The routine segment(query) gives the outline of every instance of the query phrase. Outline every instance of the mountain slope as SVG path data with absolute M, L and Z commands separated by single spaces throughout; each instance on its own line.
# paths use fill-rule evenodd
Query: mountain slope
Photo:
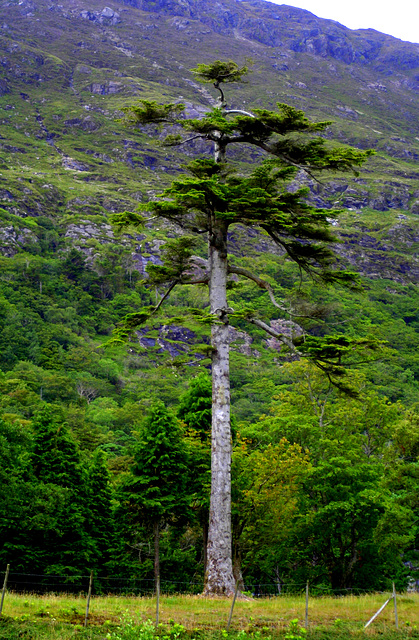
M 136 98 L 186 101 L 189 110 L 201 112 L 212 104 L 211 93 L 197 83 L 189 70 L 198 61 L 208 61 L 216 57 L 243 60 L 250 55 L 255 62 L 249 83 L 228 93 L 235 104 L 272 107 L 278 99 L 304 109 L 313 119 L 332 119 L 329 137 L 363 148 L 374 147 L 379 153 L 357 182 L 338 181 L 324 189 L 312 184 L 318 203 L 354 209 L 348 243 L 353 262 L 358 262 L 358 230 L 369 228 L 374 232 L 374 251 L 386 250 L 381 241 L 390 227 L 396 241 L 398 280 L 418 273 L 408 238 L 417 238 L 416 215 L 419 208 L 418 133 L 419 47 L 370 30 L 352 31 L 337 23 L 315 17 L 307 11 L 257 0 L 250 2 L 231 0 L 214 4 L 203 0 L 114 2 L 110 8 L 95 0 L 89 2 L 40 0 L 4 1 L 0 5 L 1 42 L 1 148 L 0 203 L 7 212 L 1 238 L 6 256 L 36 239 L 36 228 L 21 221 L 24 216 L 56 215 L 61 237 L 69 231 L 72 243 L 79 226 L 80 245 L 85 235 L 78 224 L 80 216 L 97 224 L 93 235 L 103 242 L 111 231 L 104 225 L 107 212 L 131 207 L 147 198 L 176 171 L 186 156 L 206 150 L 192 145 L 180 152 L 159 147 L 145 131 L 134 134 L 116 121 L 122 107 Z M 362 257 L 359 264 L 365 273 L 376 273 Z M 386 212 L 378 217 L 373 211 Z

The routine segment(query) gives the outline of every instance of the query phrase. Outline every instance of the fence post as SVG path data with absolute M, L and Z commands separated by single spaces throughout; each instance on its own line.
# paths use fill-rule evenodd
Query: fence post
M 158 627 L 159 621 L 159 610 L 160 590 L 160 577 L 158 574 L 156 581 L 156 628 Z
M 226 630 L 227 632 L 229 631 L 233 613 L 234 608 L 237 597 L 239 585 L 239 580 L 237 580 L 233 599 L 230 611 Z
M 87 627 L 87 622 L 88 618 L 89 608 L 91 596 L 93 579 L 93 571 L 92 569 L 90 576 L 89 584 L 87 601 L 85 619 L 84 623 L 84 627 Z
M 2 611 L 5 593 L 7 585 L 8 578 L 10 566 L 8 563 L 7 566 L 4 581 L 2 591 L 0 606 L 0 617 L 2 613 Z
M 308 611 L 309 593 L 309 582 L 307 579 L 306 588 L 306 598 L 305 617 L 305 629 L 308 629 Z
M 386 600 L 386 601 L 380 608 L 370 619 L 365 625 L 364 628 L 364 630 L 371 624 L 384 609 L 393 597 L 392 595 L 391 597 Z
M 395 621 L 396 629 L 400 628 L 399 627 L 398 622 L 397 601 L 397 598 L 396 593 L 395 584 L 393 581 L 393 597 L 394 605 Z

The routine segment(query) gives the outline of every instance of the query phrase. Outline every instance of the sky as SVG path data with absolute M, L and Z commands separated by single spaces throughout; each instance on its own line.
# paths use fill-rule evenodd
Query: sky
M 419 43 L 419 0 L 288 0 L 268 0 L 277 4 L 284 4 L 305 9 L 319 17 L 334 20 L 351 29 L 370 28 L 409 42 Z

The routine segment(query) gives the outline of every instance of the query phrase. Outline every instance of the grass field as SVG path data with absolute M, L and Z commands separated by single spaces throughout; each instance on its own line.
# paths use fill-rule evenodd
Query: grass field
M 155 620 L 156 602 L 154 598 L 109 596 L 92 598 L 87 629 L 83 628 L 86 605 L 85 597 L 49 594 L 44 596 L 7 593 L 0 622 L 0 640 L 11 640 L 22 638 L 29 640 L 66 640 L 70 638 L 113 638 L 151 640 L 143 638 L 139 625 L 148 619 Z M 308 638 L 341 640 L 345 638 L 366 637 L 379 637 L 383 640 L 395 638 L 419 638 L 419 594 L 400 595 L 397 599 L 399 631 L 395 630 L 395 614 L 392 600 L 367 630 L 363 631 L 364 625 L 391 594 L 369 594 L 364 596 L 326 597 L 310 598 L 309 603 L 309 623 Z M 183 638 L 226 638 L 225 630 L 231 605 L 229 600 L 203 598 L 198 596 L 167 596 L 160 599 L 160 626 L 157 634 L 164 640 L 179 640 Z M 266 599 L 239 599 L 236 603 L 231 626 L 230 635 L 234 638 L 241 630 L 240 639 L 272 637 L 299 639 L 305 632 L 289 633 L 290 621 L 297 619 L 303 626 L 305 614 L 305 598 L 301 596 L 284 596 Z

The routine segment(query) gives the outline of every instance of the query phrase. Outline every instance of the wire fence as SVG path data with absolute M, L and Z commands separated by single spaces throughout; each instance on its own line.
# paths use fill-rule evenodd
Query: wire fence
M 87 594 L 91 573 L 77 575 L 29 574 L 9 571 L 7 582 L 7 589 L 17 593 L 29 593 L 44 594 L 48 593 Z M 151 578 L 131 577 L 116 577 L 98 574 L 94 576 L 91 589 L 92 595 L 114 595 L 153 596 L 156 592 L 155 580 Z M 274 597 L 306 594 L 307 582 L 247 582 L 246 579 L 239 590 L 253 597 Z M 160 579 L 160 594 L 165 595 L 183 594 L 198 595 L 202 593 L 204 588 L 204 580 L 188 581 Z M 339 597 L 347 595 L 361 595 L 371 593 L 381 593 L 376 589 L 365 589 L 356 587 L 333 589 L 326 585 L 309 584 L 309 591 L 310 597 L 332 596 Z M 0 575 L 0 584 L 4 582 L 5 574 L 4 570 Z
M 87 599 L 84 626 L 87 626 L 91 596 L 116 596 L 120 595 L 137 597 L 156 596 L 156 628 L 159 620 L 159 595 L 188 594 L 201 594 L 204 587 L 203 581 L 184 581 L 162 580 L 157 582 L 153 579 L 141 578 L 114 577 L 103 575 L 94 576 L 93 572 L 77 575 L 31 574 L 11 572 L 9 564 L 4 572 L 0 572 L 2 586 L 0 605 L 0 617 L 2 613 L 6 591 L 20 594 L 53 595 L 75 595 Z M 376 590 L 357 588 L 332 589 L 327 586 L 298 582 L 279 583 L 279 581 L 263 583 L 253 583 L 245 582 L 240 587 L 240 591 L 253 597 L 305 596 L 305 628 L 309 626 L 309 599 L 325 596 L 340 597 L 350 595 L 355 596 L 381 593 Z M 394 607 L 395 624 L 398 629 L 397 596 L 394 581 L 391 594 L 387 594 L 387 599 L 366 623 L 364 628 L 368 627 L 392 600 Z M 227 631 L 229 630 L 239 586 L 237 582 L 227 625 Z

